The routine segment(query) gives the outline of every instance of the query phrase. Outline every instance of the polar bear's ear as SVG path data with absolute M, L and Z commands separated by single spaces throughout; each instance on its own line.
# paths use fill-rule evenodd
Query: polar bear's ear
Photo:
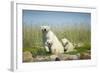
M 40 29 L 43 29 L 43 26 L 40 26 Z
M 46 31 L 49 31 L 50 29 L 50 27 L 48 25 L 46 28 Z

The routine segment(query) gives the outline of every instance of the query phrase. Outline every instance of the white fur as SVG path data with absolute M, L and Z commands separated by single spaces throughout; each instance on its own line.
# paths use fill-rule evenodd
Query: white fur
M 64 53 L 64 49 L 61 43 L 53 32 L 51 31 L 49 26 L 41 26 L 41 29 L 43 33 L 43 38 L 46 50 L 49 51 L 49 48 L 47 42 L 49 42 L 50 41 L 51 44 L 52 42 L 51 51 L 54 55 L 55 54 L 60 53 Z M 49 41 L 48 41 L 48 40 L 49 40 Z
M 64 45 L 64 49 L 66 49 L 66 52 L 74 51 L 74 46 L 73 45 L 68 39 L 64 38 L 63 40 L 62 38 L 62 44 Z M 67 44 L 66 45 L 66 43 L 67 43 Z
M 62 43 L 64 46 L 65 44 L 64 49 L 66 49 L 66 52 L 77 51 L 73 48 L 75 48 L 73 45 L 68 39 L 64 38 L 63 40 L 62 38 Z M 69 59 L 79 59 L 80 57 L 80 53 L 75 54 L 77 55 L 69 55 Z M 66 44 L 67 43 L 69 44 Z

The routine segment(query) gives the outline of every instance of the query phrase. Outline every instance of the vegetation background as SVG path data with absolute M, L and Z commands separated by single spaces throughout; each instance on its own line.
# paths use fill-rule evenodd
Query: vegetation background
M 73 12 L 69 13 L 71 12 L 65 13 L 61 12 L 57 13 L 57 12 L 35 11 L 37 12 L 29 10 L 28 12 L 28 10 L 24 10 L 23 13 L 23 52 L 27 51 L 31 52 L 31 53 L 33 57 L 42 56 L 47 56 L 51 54 L 48 54 L 45 50 L 44 45 L 43 47 L 42 34 L 40 27 L 40 26 L 45 25 L 50 26 L 52 31 L 54 32 L 60 41 L 62 40 L 60 39 L 66 38 L 72 42 L 75 47 L 75 50 L 76 48 L 77 52 L 71 52 L 65 54 L 75 54 L 80 53 L 82 56 L 82 58 L 84 53 L 90 54 L 89 55 L 88 59 L 90 58 L 91 54 L 91 24 L 90 26 L 91 22 L 91 15 L 88 13 L 71 13 Z M 86 57 L 83 59 L 87 59 L 87 55 Z M 65 22 L 66 20 L 66 24 Z M 47 22 L 44 22 L 45 21 Z

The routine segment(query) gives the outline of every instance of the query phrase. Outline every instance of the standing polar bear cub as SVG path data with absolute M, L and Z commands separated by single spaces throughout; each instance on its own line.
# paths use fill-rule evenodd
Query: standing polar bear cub
M 61 42 L 59 41 L 55 34 L 51 31 L 49 26 L 41 26 L 41 28 L 43 35 L 43 40 L 45 48 L 47 52 L 51 52 L 53 54 L 64 53 L 64 49 Z

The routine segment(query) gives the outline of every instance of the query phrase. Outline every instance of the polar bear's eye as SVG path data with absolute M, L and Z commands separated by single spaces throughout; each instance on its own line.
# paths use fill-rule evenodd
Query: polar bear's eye
M 67 42 L 63 44 L 64 47 L 68 45 L 68 42 Z
M 67 42 L 64 44 L 67 45 L 69 43 Z

